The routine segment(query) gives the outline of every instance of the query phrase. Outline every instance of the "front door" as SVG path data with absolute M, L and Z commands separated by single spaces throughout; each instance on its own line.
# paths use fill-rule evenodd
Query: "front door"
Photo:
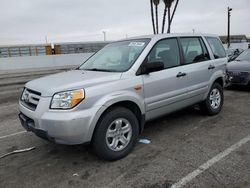
M 186 98 L 188 88 L 185 86 L 186 78 L 183 72 L 181 64 L 180 51 L 177 40 L 176 38 L 169 38 L 160 41 L 154 46 L 148 56 L 147 55 L 146 63 L 157 61 L 162 61 L 164 64 L 164 70 L 158 71 L 143 75 L 142 76 L 144 84 L 144 92 L 146 111 L 146 120 L 152 119 L 158 117 L 162 115 L 178 109 L 186 105 L 183 102 Z

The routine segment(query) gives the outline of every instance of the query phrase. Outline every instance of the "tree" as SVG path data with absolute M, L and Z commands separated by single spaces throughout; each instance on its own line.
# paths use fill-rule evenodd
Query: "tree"
M 155 6 L 156 22 L 156 33 L 158 34 L 159 33 L 158 30 L 159 29 L 158 26 L 158 6 L 160 2 L 160 0 L 153 0 L 153 2 Z
M 167 33 L 170 33 L 171 29 L 171 25 L 177 8 L 179 1 L 180 0 L 163 0 L 164 4 L 165 4 L 163 16 L 162 23 L 162 33 L 164 33 L 166 21 L 166 16 L 168 12 L 168 22 Z M 158 6 L 160 2 L 160 0 L 150 0 L 151 10 L 151 14 L 153 30 L 154 34 L 158 34 L 159 33 L 158 18 Z M 172 6 L 175 1 L 174 9 L 171 15 L 171 6 Z M 155 7 L 155 19 L 154 16 L 154 9 L 153 4 Z M 156 21 L 156 25 L 155 23 Z
M 180 0 L 176 0 L 176 1 L 172 15 L 170 17 L 170 10 L 171 6 L 170 4 L 168 15 L 168 28 L 167 33 L 170 33 L 171 29 L 171 25 L 176 11 L 179 1 Z
M 166 18 L 166 14 L 168 10 L 168 17 L 169 19 L 170 9 L 170 8 L 174 0 L 163 0 L 164 4 L 165 4 L 163 17 L 162 22 L 162 33 L 164 33 Z
M 153 33 L 156 34 L 155 28 L 154 15 L 153 4 L 153 0 L 150 0 L 151 12 L 152 23 L 153 29 Z

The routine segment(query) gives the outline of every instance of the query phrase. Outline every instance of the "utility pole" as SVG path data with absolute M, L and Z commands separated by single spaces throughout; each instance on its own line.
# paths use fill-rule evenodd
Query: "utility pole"
M 103 31 L 104 39 L 105 42 L 106 40 L 106 31 Z
M 232 8 L 228 7 L 227 9 L 228 17 L 228 37 L 227 35 L 228 48 L 230 47 L 230 20 Z

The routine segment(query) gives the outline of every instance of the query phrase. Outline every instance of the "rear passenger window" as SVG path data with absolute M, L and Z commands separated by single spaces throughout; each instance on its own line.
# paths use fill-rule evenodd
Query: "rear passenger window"
M 211 48 L 215 59 L 222 58 L 226 57 L 226 53 L 224 48 L 221 43 L 221 42 L 218 38 L 214 37 L 206 37 L 207 40 Z
M 196 37 L 189 37 L 187 38 L 180 38 L 180 42 L 182 47 L 183 52 L 185 61 L 185 64 L 189 64 L 203 61 L 208 60 L 209 60 L 209 56 L 207 50 L 205 46 L 201 40 L 200 38 Z
M 158 42 L 153 48 L 149 54 L 147 59 L 149 63 L 155 61 L 162 61 L 164 64 L 164 68 L 168 68 L 175 67 L 180 65 L 180 57 L 179 50 L 178 46 L 177 39 L 173 38 L 169 39 L 165 39 Z

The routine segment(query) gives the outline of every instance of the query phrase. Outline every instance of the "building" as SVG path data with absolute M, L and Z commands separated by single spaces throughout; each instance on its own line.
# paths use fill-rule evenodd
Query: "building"
M 250 39 L 245 36 L 247 35 L 230 35 L 230 43 L 236 43 L 249 42 Z M 220 38 L 223 44 L 228 43 L 227 38 L 227 36 L 220 36 Z

